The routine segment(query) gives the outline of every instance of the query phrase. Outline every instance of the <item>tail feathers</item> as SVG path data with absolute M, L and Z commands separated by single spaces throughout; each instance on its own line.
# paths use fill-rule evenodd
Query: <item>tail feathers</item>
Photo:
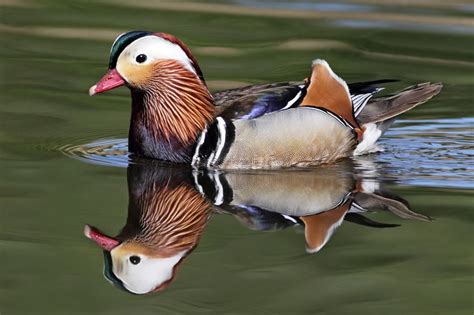
M 354 151 L 355 156 L 380 151 L 380 149 L 375 143 L 392 124 L 397 116 L 427 101 L 431 98 L 439 93 L 442 88 L 442 83 L 436 83 L 432 84 L 428 82 L 409 87 L 390 96 L 373 100 L 363 107 L 357 119 L 363 130 L 362 139 Z
M 379 190 L 372 193 L 359 192 L 354 197 L 353 209 L 349 211 L 355 213 L 364 211 L 377 210 L 375 209 L 389 211 L 401 218 L 406 219 L 411 219 L 425 221 L 431 221 L 432 219 L 428 216 L 415 212 L 410 209 L 407 201 L 386 191 Z
M 363 125 L 371 123 L 375 123 L 375 124 L 389 120 L 423 103 L 427 101 L 439 93 L 443 87 L 442 83 L 433 83 L 426 82 L 409 87 L 401 91 L 395 93 L 389 97 L 373 99 L 367 104 L 357 118 L 359 124 Z

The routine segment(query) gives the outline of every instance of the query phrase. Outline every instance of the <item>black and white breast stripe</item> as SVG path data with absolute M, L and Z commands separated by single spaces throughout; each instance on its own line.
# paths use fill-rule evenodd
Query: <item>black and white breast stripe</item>
M 197 167 L 206 167 L 210 168 L 218 166 L 222 163 L 235 139 L 235 127 L 231 120 L 223 117 L 217 117 L 214 122 L 207 127 L 201 134 L 198 140 L 192 160 L 192 166 Z M 351 95 L 351 99 L 353 103 L 355 116 L 359 114 L 368 101 L 373 95 L 369 93 L 367 94 Z M 282 110 L 298 107 L 302 100 L 306 94 L 306 86 L 302 85 L 299 92 L 290 100 Z M 315 106 L 307 106 L 310 108 L 321 111 L 335 119 L 345 127 L 354 128 L 350 123 L 341 117 L 326 109 Z
M 296 216 L 292 216 L 275 212 L 250 205 L 232 205 L 233 199 L 233 190 L 226 179 L 224 174 L 214 171 L 203 171 L 194 170 L 192 174 L 194 179 L 196 189 L 200 192 L 201 195 L 212 202 L 216 206 L 226 207 L 230 205 L 242 209 L 249 211 L 248 214 L 253 217 L 257 221 L 265 221 L 270 220 L 275 223 L 279 223 L 283 227 L 302 224 L 302 221 Z
M 221 117 L 217 117 L 214 122 L 205 129 L 201 134 L 198 140 L 191 164 L 196 167 L 210 167 L 219 166 L 222 162 L 227 154 L 235 138 L 235 127 L 231 120 Z
M 225 178 L 223 174 L 216 172 L 200 172 L 194 169 L 193 176 L 196 188 L 204 197 L 212 201 L 214 205 L 219 206 L 223 204 L 228 204 L 232 202 L 233 198 L 233 191 Z

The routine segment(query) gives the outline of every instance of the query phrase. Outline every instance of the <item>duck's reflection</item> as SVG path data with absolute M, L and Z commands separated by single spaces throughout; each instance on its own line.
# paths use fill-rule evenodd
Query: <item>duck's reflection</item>
M 377 180 L 364 178 L 365 173 L 374 171 L 366 168 L 361 173 L 357 174 L 351 161 L 310 170 L 290 170 L 274 172 L 233 173 L 223 174 L 213 173 L 201 174 L 196 177 L 197 188 L 205 195 L 211 198 L 211 202 L 221 210 L 232 214 L 247 227 L 254 230 L 267 230 L 283 228 L 294 225 L 302 225 L 305 231 L 306 249 L 308 253 L 318 252 L 325 246 L 335 231 L 344 220 L 367 226 L 381 228 L 398 226 L 397 224 L 381 223 L 369 219 L 366 214 L 375 210 L 383 210 L 388 211 L 402 218 L 411 219 L 430 220 L 427 216 L 413 212 L 405 200 L 381 188 Z
M 114 238 L 108 237 L 96 229 L 89 226 L 85 227 L 85 234 L 104 249 L 104 274 L 114 285 L 136 294 L 143 294 L 164 289 L 174 278 L 177 267 L 194 248 L 197 244 L 208 219 L 211 207 L 207 200 L 196 190 L 190 176 L 185 172 L 179 170 L 159 167 L 154 164 L 148 165 L 133 165 L 128 168 L 129 201 L 127 222 L 119 235 Z
M 372 210 L 387 210 L 403 218 L 429 220 L 426 216 L 411 211 L 406 201 L 381 189 L 375 180 L 358 179 L 350 162 L 307 171 L 290 170 L 275 172 L 221 173 L 164 167 L 155 163 L 129 165 L 128 173 L 129 203 L 127 223 L 117 237 L 112 238 L 89 226 L 85 227 L 85 235 L 104 249 L 104 275 L 115 285 L 135 294 L 143 294 L 164 289 L 174 278 L 177 267 L 196 246 L 212 211 L 230 214 L 253 230 L 267 230 L 299 225 L 304 227 L 307 252 L 312 253 L 321 250 L 344 220 L 373 227 L 393 227 L 398 225 L 375 222 L 365 215 Z

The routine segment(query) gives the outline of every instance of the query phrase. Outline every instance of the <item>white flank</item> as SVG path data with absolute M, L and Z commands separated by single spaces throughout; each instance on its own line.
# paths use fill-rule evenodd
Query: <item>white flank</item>
M 382 134 L 382 131 L 378 129 L 376 123 L 369 123 L 362 126 L 366 128 L 365 129 L 363 135 L 363 140 L 359 143 L 354 151 L 354 156 L 361 155 L 373 152 L 379 151 L 380 149 L 376 144 L 376 142 Z
M 340 158 L 350 156 L 352 152 L 352 148 L 354 141 L 354 136 L 350 129 L 344 122 L 325 111 L 316 108 L 304 107 L 299 107 L 271 113 L 252 120 L 238 120 L 234 121 L 236 137 L 220 167 L 225 169 L 248 168 L 277 168 L 295 166 L 301 167 L 309 165 L 316 165 L 324 163 L 330 163 Z

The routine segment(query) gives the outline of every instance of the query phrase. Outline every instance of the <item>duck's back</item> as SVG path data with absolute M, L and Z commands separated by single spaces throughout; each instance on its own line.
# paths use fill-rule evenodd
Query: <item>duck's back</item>
M 334 74 L 327 63 L 321 60 L 315 60 L 313 64 L 312 76 L 306 88 L 305 93 L 299 92 L 290 100 L 289 105 L 279 110 L 252 118 L 246 117 L 232 121 L 225 117 L 217 117 L 216 122 L 205 131 L 199 140 L 193 160 L 193 165 L 227 169 L 248 169 L 298 167 L 331 163 L 337 160 L 351 155 L 357 143 L 357 124 L 354 117 L 349 91 L 345 82 Z M 298 107 L 291 108 L 293 100 L 298 100 Z
M 302 85 L 285 85 L 279 84 L 261 87 L 259 95 L 268 89 L 274 91 L 270 95 L 258 97 L 234 91 L 223 94 L 222 99 L 228 99 L 232 95 L 240 95 L 240 100 L 247 99 L 252 106 L 244 108 L 229 106 L 220 111 L 218 117 L 200 136 L 192 161 L 193 166 L 228 169 L 268 169 L 272 168 L 301 167 L 330 163 L 353 154 L 363 154 L 377 149 L 375 142 L 393 121 L 393 117 L 425 101 L 439 92 L 440 86 L 427 84 L 411 88 L 376 102 L 377 106 L 381 102 L 386 105 L 374 109 L 369 116 L 364 111 L 369 100 L 380 89 L 372 86 L 372 83 L 391 81 L 383 80 L 355 84 L 352 88 L 362 94 L 351 95 L 348 85 L 335 74 L 324 60 L 314 60 L 311 77 Z M 253 87 L 246 87 L 246 91 L 250 91 Z

